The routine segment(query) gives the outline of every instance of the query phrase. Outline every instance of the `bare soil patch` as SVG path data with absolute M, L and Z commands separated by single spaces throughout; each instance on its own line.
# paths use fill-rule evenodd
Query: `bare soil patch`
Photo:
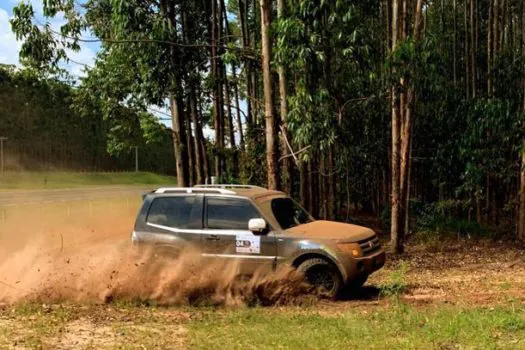
M 441 250 L 421 246 L 409 247 L 405 256 L 390 260 L 385 269 L 370 279 L 370 284 L 380 284 L 387 280 L 390 274 L 404 264 L 406 268 L 405 280 L 408 287 L 402 298 L 408 302 L 422 303 L 437 302 L 479 304 L 486 304 L 497 303 L 514 299 L 521 301 L 525 301 L 525 252 L 510 243 L 487 241 L 463 241 L 459 242 L 450 242 Z
M 98 325 L 87 319 L 78 319 L 67 324 L 62 331 L 59 339 L 53 342 L 56 349 L 91 348 L 107 348 L 114 345 L 117 337 L 111 326 Z

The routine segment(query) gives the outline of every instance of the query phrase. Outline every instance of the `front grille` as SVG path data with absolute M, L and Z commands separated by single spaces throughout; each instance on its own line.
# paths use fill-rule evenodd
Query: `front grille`
M 364 256 L 369 255 L 380 249 L 381 246 L 378 238 L 377 235 L 372 236 L 372 237 L 362 240 L 358 242 L 360 246 Z

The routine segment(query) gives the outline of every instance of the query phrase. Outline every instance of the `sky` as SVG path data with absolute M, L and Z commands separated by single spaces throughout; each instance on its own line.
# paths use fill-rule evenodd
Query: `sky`
M 0 64 L 12 64 L 20 66 L 19 57 L 19 51 L 22 44 L 16 40 L 15 34 L 11 30 L 11 26 L 9 22 L 13 15 L 13 8 L 20 0 L 0 0 Z M 81 43 L 81 50 L 77 52 L 68 51 L 68 57 L 77 62 L 89 65 L 93 65 L 96 54 L 99 49 L 99 43 Z M 66 63 L 65 62 L 61 65 L 68 70 L 73 76 L 84 76 L 84 66 L 72 62 Z M 33 6 L 37 20 L 42 23 L 47 22 L 42 13 L 42 0 L 30 0 Z M 55 18 L 48 20 L 54 30 L 58 30 L 65 22 L 62 16 L 58 15 Z

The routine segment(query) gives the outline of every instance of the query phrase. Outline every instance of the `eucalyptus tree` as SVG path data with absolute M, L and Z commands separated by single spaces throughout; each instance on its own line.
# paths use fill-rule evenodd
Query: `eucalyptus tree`
M 265 125 L 266 127 L 266 159 L 268 188 L 276 190 L 280 187 L 280 182 L 278 162 L 278 144 L 276 119 L 274 115 L 274 99 L 272 74 L 271 70 L 272 50 L 272 36 L 270 30 L 272 15 L 272 4 L 271 0 L 260 0 L 261 28 L 261 44 L 264 96 Z
M 116 98 L 118 103 L 127 103 L 145 106 L 151 105 L 168 106 L 171 113 L 174 151 L 177 163 L 177 174 L 178 184 L 182 186 L 189 185 L 189 169 L 188 130 L 186 126 L 190 121 L 188 110 L 184 108 L 185 85 L 188 72 L 194 72 L 203 68 L 207 61 L 206 52 L 208 46 L 206 33 L 208 20 L 200 2 L 184 1 L 137 1 L 89 0 L 79 9 L 75 1 L 68 0 L 44 1 L 43 12 L 46 17 L 52 17 L 62 12 L 67 22 L 56 33 L 49 25 L 39 26 L 34 19 L 34 10 L 30 4 L 22 3 L 15 7 L 12 26 L 18 38 L 23 40 L 21 56 L 34 66 L 57 66 L 60 59 L 66 58 L 66 49 L 78 50 L 80 41 L 86 41 L 82 36 L 85 32 L 93 33 L 101 42 L 102 48 L 97 62 L 104 62 L 103 74 L 98 74 L 98 83 L 106 88 L 106 92 Z M 182 20 L 182 11 L 191 12 L 194 24 L 192 29 L 195 40 L 191 43 L 184 43 L 184 24 Z M 125 85 L 121 79 L 123 73 L 132 75 L 133 79 L 126 79 Z M 118 97 L 113 91 L 119 91 Z
M 404 224 L 409 182 L 408 172 L 410 165 L 409 153 L 412 136 L 413 114 L 415 95 L 414 77 L 413 78 L 416 47 L 420 40 L 422 28 L 422 0 L 418 0 L 414 4 L 406 0 L 392 0 L 392 34 L 392 73 L 395 79 L 393 83 L 391 92 L 392 120 L 391 124 L 392 146 L 392 165 L 391 228 L 391 246 L 394 252 L 403 253 L 404 228 Z M 408 22 L 408 18 L 413 18 L 414 24 Z M 408 33 L 408 28 L 413 28 L 411 33 Z M 413 16 L 408 17 L 412 12 Z
M 303 203 L 316 214 L 328 217 L 335 217 L 336 202 L 340 202 L 335 192 L 345 193 L 347 173 L 352 164 L 348 150 L 359 145 L 351 142 L 352 138 L 362 135 L 350 122 L 350 118 L 355 115 L 355 109 L 364 95 L 374 100 L 383 93 L 373 87 L 381 65 L 375 54 L 378 53 L 379 37 L 373 38 L 379 27 L 379 7 L 371 6 L 373 1 L 360 4 L 339 1 L 318 3 L 311 1 L 303 0 L 288 6 L 284 15 L 279 18 L 276 24 L 276 32 L 277 38 L 275 56 L 279 65 L 286 68 L 285 74 L 289 77 L 288 114 L 286 118 L 286 125 L 290 132 L 295 150 L 300 151 L 297 157 L 300 176 L 300 192 Z M 363 121 L 368 121 L 369 114 L 365 114 Z

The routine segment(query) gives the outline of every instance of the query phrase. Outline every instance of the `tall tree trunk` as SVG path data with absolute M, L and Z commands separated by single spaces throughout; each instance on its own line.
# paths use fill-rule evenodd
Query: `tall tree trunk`
M 392 165 L 392 175 L 391 214 L 391 247 L 395 253 L 401 253 L 403 249 L 401 241 L 399 224 L 400 198 L 399 188 L 400 174 L 399 160 L 400 158 L 400 122 L 399 92 L 397 87 L 395 84 L 391 90 L 391 100 L 392 132 L 392 155 L 391 159 Z M 399 4 L 398 0 L 392 0 L 392 53 L 397 49 L 398 41 L 398 32 Z
M 284 170 L 285 184 L 284 189 L 287 194 L 292 195 L 293 187 L 293 157 L 289 156 L 292 154 L 287 144 L 293 145 L 291 135 L 288 131 L 286 121 L 288 113 L 287 88 L 287 79 L 284 66 L 281 63 L 278 68 L 279 82 L 280 108 L 280 113 L 282 125 L 281 126 L 284 142 L 282 142 L 283 155 L 288 157 L 284 158 Z M 278 18 L 283 18 L 285 7 L 284 0 L 278 0 Z
M 404 226 L 404 230 L 405 234 L 409 234 L 410 226 L 410 195 L 412 172 L 412 140 L 410 140 L 409 145 L 408 169 L 407 174 L 407 178 L 406 182 L 407 182 L 406 190 L 405 211 Z
M 301 205 L 305 208 L 310 209 L 309 200 L 308 175 L 307 164 L 303 161 L 299 161 L 300 183 L 300 195 Z
M 259 87 L 259 82 L 258 75 L 255 69 L 251 69 L 251 74 L 250 81 L 252 97 L 251 99 L 252 101 L 252 125 L 257 127 L 261 125 L 260 118 L 260 112 L 261 106 L 260 108 L 259 92 L 260 94 Z
M 326 221 L 327 218 L 327 187 L 325 181 L 325 177 L 324 175 L 326 171 L 326 159 L 322 153 L 319 157 L 319 171 L 316 177 L 318 185 L 318 189 L 319 217 Z
M 251 80 L 252 74 L 251 63 L 249 59 L 244 59 L 244 73 L 246 81 L 247 105 L 247 112 L 246 123 L 248 128 L 250 128 L 252 123 L 252 119 L 254 114 L 253 109 L 253 90 Z M 248 0 L 238 0 L 238 14 L 240 25 L 243 47 L 244 49 L 248 49 L 250 46 L 250 38 L 249 34 L 247 21 L 248 5 Z
M 480 18 L 480 13 L 479 9 L 480 5 L 478 0 L 475 0 L 476 7 L 475 10 L 475 30 L 474 45 L 474 49 L 476 57 L 476 64 L 475 68 L 476 80 L 476 94 L 477 94 L 480 87 L 479 88 L 480 74 L 480 69 L 478 66 L 478 58 L 479 52 L 478 54 L 479 44 L 479 32 L 480 28 L 479 24 Z
M 226 68 L 224 65 L 222 70 L 224 85 L 224 98 L 226 110 L 226 118 L 228 130 L 228 137 L 232 154 L 232 162 L 231 175 L 236 178 L 238 176 L 239 170 L 238 154 L 236 146 L 235 133 L 232 112 L 229 90 L 229 83 L 228 79 L 226 75 Z
M 383 0 L 385 9 L 384 14 L 386 17 L 385 22 L 386 25 L 385 30 L 386 30 L 384 55 L 383 58 L 385 59 L 390 51 L 391 47 L 391 17 L 392 7 L 391 0 Z
M 506 10 L 507 4 L 506 6 L 507 1 L 505 0 L 500 0 L 500 12 L 501 18 L 500 35 L 500 39 L 501 51 L 505 51 L 507 47 L 506 44 L 506 37 L 505 32 L 506 34 L 507 20 L 507 14 Z
M 171 91 L 168 97 L 170 106 L 174 152 L 176 160 L 177 181 L 178 186 L 185 187 L 189 185 L 189 179 L 188 154 L 183 103 L 182 81 L 180 72 L 176 70 L 172 74 Z M 168 28 L 176 28 L 177 25 L 174 5 L 164 3 L 161 7 L 161 12 L 165 18 Z M 180 59 L 175 47 L 171 45 L 169 51 L 170 58 L 176 67 L 180 65 Z M 178 37 L 174 34 L 172 40 L 177 43 Z
M 224 143 L 223 124 L 224 120 L 223 97 L 221 78 L 220 69 L 221 71 L 220 54 L 218 48 L 220 37 L 219 22 L 220 24 L 220 12 L 218 8 L 217 0 L 212 0 L 211 5 L 211 20 L 209 25 L 211 34 L 211 66 L 213 90 L 213 112 L 215 135 L 215 176 L 219 179 L 221 179 L 223 175 L 224 166 L 223 152 L 224 154 Z
M 222 161 L 223 146 L 221 140 L 223 139 L 222 134 L 222 123 L 224 119 L 223 114 L 222 92 L 219 74 L 220 76 L 219 54 L 217 49 L 218 43 L 218 22 L 220 22 L 218 14 L 217 4 L 217 0 L 211 0 L 211 18 L 209 28 L 210 26 L 211 38 L 211 69 L 213 89 L 213 124 L 215 131 L 215 174 L 218 178 L 222 177 Z
M 191 121 L 188 117 L 185 121 L 186 141 L 188 154 L 188 158 L 189 186 L 192 186 L 196 184 L 197 171 L 196 166 L 195 149 L 194 138 L 192 135 Z M 186 111 L 185 115 L 191 115 L 191 101 L 189 97 L 186 100 Z
M 260 126 L 260 117 L 261 105 L 259 95 L 260 95 L 259 86 L 259 76 L 257 67 L 253 67 L 251 71 L 251 81 L 253 112 L 252 117 L 252 121 L 254 125 Z M 254 28 L 260 27 L 263 25 L 261 19 L 262 15 L 259 6 L 257 6 L 257 0 L 250 0 L 252 7 L 253 20 L 254 24 Z M 261 31 L 253 30 L 251 34 L 251 43 L 255 44 L 261 42 Z M 259 14 L 259 17 L 256 15 Z
M 189 183 L 191 187 L 197 183 L 202 183 L 202 164 L 201 159 L 199 159 L 197 131 L 195 126 L 195 137 L 193 137 L 192 128 L 192 121 L 194 124 L 197 117 L 194 103 L 195 95 L 194 82 L 198 73 L 197 68 L 196 70 L 185 73 L 185 85 L 187 88 L 187 93 L 185 115 L 188 116 L 185 121 L 185 127 L 187 138 L 187 148 L 189 156 Z M 188 20 L 187 11 L 183 8 L 181 9 L 182 25 L 182 31 L 183 43 L 187 44 L 194 39 L 192 22 Z
M 202 129 L 200 125 L 194 86 L 192 84 L 189 95 L 191 116 L 195 133 L 194 141 L 195 159 L 195 165 L 196 171 L 195 184 L 201 184 L 205 183 L 206 176 L 204 170 L 204 157 L 203 146 L 204 140 L 202 140 Z
M 470 4 L 473 0 L 466 0 L 465 3 L 464 19 L 465 41 L 464 39 L 465 44 L 464 48 L 465 66 L 465 77 L 464 81 L 465 85 L 466 97 L 469 98 L 471 97 L 471 93 L 470 89 L 471 85 L 470 64 L 470 47 L 469 22 L 470 14 L 469 16 L 470 8 Z
M 453 54 L 453 84 L 454 88 L 457 88 L 457 34 L 457 0 L 453 0 Z
M 515 32 L 514 28 L 515 22 L 514 15 L 513 15 L 511 2 L 509 1 L 507 4 L 508 23 L 507 38 L 508 42 L 508 46 L 511 50 L 512 54 L 512 60 L 516 59 L 515 58 L 515 52 L 514 48 L 515 40 L 515 36 L 514 38 Z M 519 14 L 518 17 L 520 16 Z
M 308 163 L 308 169 L 309 177 L 308 175 L 309 184 L 309 188 L 310 212 L 315 218 L 319 218 L 320 201 L 319 194 L 319 179 L 318 174 L 315 170 L 320 166 L 316 163 L 317 157 L 313 157 Z
M 410 147 L 412 136 L 412 119 L 415 96 L 415 90 L 414 83 L 409 77 L 401 78 L 401 86 L 405 85 L 407 88 L 404 99 L 401 97 L 399 108 L 396 105 L 395 93 L 393 93 L 392 100 L 393 107 L 392 110 L 392 219 L 391 246 L 395 253 L 402 253 L 404 249 L 404 227 L 405 214 L 408 190 L 408 170 L 410 162 Z M 416 43 L 420 40 L 421 32 L 422 8 L 422 0 L 417 0 L 415 9 L 413 33 Z M 404 15 L 401 19 L 401 26 L 406 27 L 404 21 L 406 17 Z M 404 41 L 404 35 L 399 38 Z M 408 0 L 400 0 L 404 3 Z
M 189 184 L 188 157 L 186 143 L 186 137 L 184 127 L 184 119 L 181 112 L 180 99 L 175 97 L 174 95 L 170 95 L 170 110 L 172 118 L 174 152 L 176 160 L 177 180 L 178 187 L 187 187 Z
M 500 13 L 499 8 L 500 10 L 500 5 L 499 5 L 501 0 L 493 0 L 493 18 L 494 22 L 493 33 L 493 64 L 500 50 L 499 45 L 499 37 L 500 29 L 499 25 L 500 21 L 499 19 Z
M 518 239 L 525 245 L 525 142 L 523 142 L 521 153 L 521 157 L 520 184 L 519 200 L 518 219 Z
M 231 173 L 234 178 L 238 178 L 239 170 L 239 156 L 238 151 L 236 146 L 235 133 L 234 122 L 233 124 L 232 105 L 230 95 L 230 89 L 226 65 L 224 65 L 223 68 L 224 93 L 224 99 L 226 107 L 229 136 L 230 145 L 232 153 L 232 166 Z M 224 0 L 220 0 L 221 4 L 222 20 L 224 20 L 224 24 L 225 44 L 229 44 L 230 40 L 230 36 L 229 25 L 226 8 Z M 239 113 L 238 109 L 236 113 Z
M 489 98 L 492 96 L 493 88 L 492 72 L 493 66 L 493 45 L 494 21 L 493 0 L 489 0 L 489 18 L 487 34 L 487 95 Z
M 328 194 L 327 198 L 328 202 L 328 219 L 335 220 L 336 216 L 336 205 L 335 186 L 336 188 L 335 181 L 335 167 L 334 163 L 335 163 L 334 157 L 333 146 L 330 146 L 328 152 L 328 170 L 327 168 L 328 174 Z
M 202 114 L 202 110 L 199 102 L 195 99 L 196 106 L 198 119 L 197 120 L 197 127 L 196 131 L 199 135 L 198 137 L 201 142 L 201 149 L 203 161 L 204 183 L 209 183 L 211 176 L 211 171 L 210 161 L 208 153 L 208 149 L 206 141 L 203 134 L 201 121 L 203 120 Z M 197 92 L 196 96 L 200 96 L 200 92 Z
M 263 79 L 265 107 L 266 131 L 266 151 L 268 188 L 274 190 L 279 189 L 279 181 L 278 152 L 277 134 L 273 108 L 273 86 L 272 82 L 271 65 L 272 43 L 270 30 L 271 22 L 271 0 L 260 0 L 261 24 L 262 50 L 262 57 Z
M 243 127 L 241 116 L 241 112 L 239 100 L 238 84 L 239 84 L 237 77 L 237 69 L 236 65 L 232 65 L 232 73 L 234 84 L 233 83 L 234 93 L 236 113 L 236 119 L 239 136 L 239 142 L 240 150 L 244 152 L 245 150 L 244 132 Z
M 525 141 L 523 139 L 520 160 L 521 158 L 520 181 L 519 198 L 518 221 L 518 237 L 524 245 L 525 243 Z M 522 13 L 520 14 L 522 27 L 521 28 L 522 39 L 521 40 L 521 52 L 525 57 L 525 5 L 523 2 L 521 6 Z M 523 101 L 522 106 L 522 113 L 525 113 L 525 72 L 522 78 L 522 85 L 523 93 L 522 97 Z M 525 70 L 525 62 L 523 67 Z
M 476 98 L 476 40 L 476 8 L 477 8 L 476 4 L 476 0 L 470 0 L 470 59 L 471 67 L 470 71 L 471 77 L 471 92 L 472 98 Z

